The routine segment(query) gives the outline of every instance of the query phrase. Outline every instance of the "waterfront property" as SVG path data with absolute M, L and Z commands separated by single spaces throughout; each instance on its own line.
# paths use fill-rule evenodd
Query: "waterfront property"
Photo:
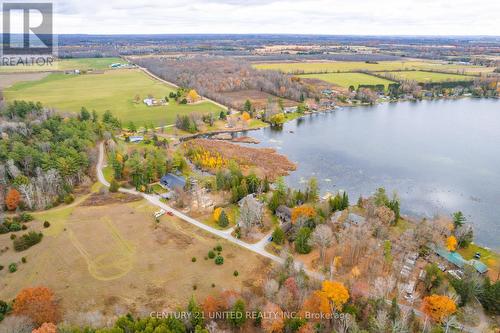
M 186 181 L 184 177 L 170 173 L 169 173 L 165 175 L 160 179 L 160 184 L 164 187 L 170 190 L 173 190 L 177 188 L 182 189 L 186 186 Z

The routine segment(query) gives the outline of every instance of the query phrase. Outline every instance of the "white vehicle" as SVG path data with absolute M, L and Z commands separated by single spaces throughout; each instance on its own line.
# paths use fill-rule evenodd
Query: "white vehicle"
M 163 209 L 160 209 L 160 210 L 154 213 L 154 217 L 157 218 L 158 218 L 165 214 L 167 212 Z

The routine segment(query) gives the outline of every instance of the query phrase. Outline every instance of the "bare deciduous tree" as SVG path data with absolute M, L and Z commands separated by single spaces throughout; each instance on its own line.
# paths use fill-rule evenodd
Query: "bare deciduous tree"
M 322 263 L 324 263 L 325 255 L 325 250 L 332 245 L 333 235 L 332 231 L 330 227 L 326 225 L 318 225 L 312 234 L 311 241 L 312 244 L 318 246 L 320 251 L 320 259 Z

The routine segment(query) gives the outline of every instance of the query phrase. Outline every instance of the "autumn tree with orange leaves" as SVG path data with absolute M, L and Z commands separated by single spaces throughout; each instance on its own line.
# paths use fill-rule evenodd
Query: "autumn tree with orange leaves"
M 11 211 L 15 210 L 18 206 L 21 198 L 20 195 L 20 194 L 16 189 L 12 188 L 7 192 L 7 194 L 5 198 L 5 203 L 7 207 L 8 210 Z
M 299 218 L 303 218 L 307 220 L 315 217 L 316 216 L 316 212 L 314 208 L 308 205 L 302 205 L 292 209 L 292 212 L 291 217 L 292 223 L 296 223 Z
M 202 306 L 204 314 L 208 319 L 210 316 L 214 316 L 215 313 L 220 310 L 221 304 L 221 302 L 214 297 L 210 295 L 208 295 L 205 299 Z
M 57 333 L 57 328 L 55 324 L 51 323 L 45 323 L 37 329 L 33 330 L 32 333 Z
M 273 303 L 268 302 L 264 307 L 262 311 L 263 313 L 262 326 L 263 330 L 267 333 L 275 333 L 282 332 L 284 327 L 285 321 L 283 312 L 279 306 Z
M 325 280 L 327 281 L 323 281 L 321 290 L 320 295 L 322 302 L 321 306 L 322 312 L 327 312 L 329 313 L 335 311 L 342 311 L 344 304 L 348 301 L 349 297 L 349 293 L 347 289 L 343 284 L 339 282 L 331 281 Z
M 431 318 L 434 322 L 441 323 L 445 319 L 452 314 L 456 312 L 457 308 L 455 302 L 447 296 L 441 295 L 437 295 L 433 294 L 424 298 L 422 304 L 422 311 Z
M 41 325 L 44 323 L 56 323 L 59 318 L 58 307 L 52 290 L 46 287 L 36 287 L 32 288 L 26 288 L 20 291 L 20 293 L 16 296 L 13 307 L 14 314 L 28 317 L 37 325 Z
M 458 243 L 457 240 L 454 236 L 451 236 L 446 239 L 446 248 L 450 251 L 452 252 L 456 250 L 457 248 Z

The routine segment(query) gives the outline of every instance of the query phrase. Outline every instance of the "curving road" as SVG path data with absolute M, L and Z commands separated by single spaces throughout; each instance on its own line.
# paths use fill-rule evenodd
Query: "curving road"
M 131 189 L 120 188 L 119 191 L 125 193 L 141 196 L 152 204 L 167 211 L 171 211 L 174 215 L 182 220 L 219 237 L 227 240 L 237 245 L 263 256 L 278 263 L 284 263 L 283 259 L 266 251 L 265 247 L 269 242 L 269 237 L 271 236 L 272 232 L 268 234 L 258 242 L 254 244 L 247 243 L 241 240 L 236 238 L 231 235 L 233 229 L 225 230 L 219 230 L 211 227 L 190 217 L 162 202 L 158 196 L 147 194 Z M 96 170 L 98 181 L 107 187 L 111 186 L 105 178 L 102 170 L 104 165 L 104 145 L 101 141 L 99 145 L 99 155 Z M 324 275 L 317 272 L 305 269 L 303 263 L 296 261 L 295 264 L 297 270 L 303 269 L 311 277 L 321 280 L 325 279 Z
M 265 247 L 269 241 L 270 233 L 258 242 L 254 244 L 250 244 L 236 238 L 231 235 L 232 229 L 226 230 L 219 230 L 211 227 L 190 217 L 162 202 L 158 196 L 147 194 L 131 189 L 120 188 L 119 191 L 125 193 L 142 196 L 145 199 L 154 205 L 167 211 L 171 211 L 176 216 L 182 220 L 219 237 L 227 240 L 235 244 L 279 263 L 283 263 L 283 259 L 266 251 Z M 102 170 L 104 161 L 104 145 L 101 141 L 99 145 L 99 155 L 96 167 L 97 177 L 100 183 L 101 183 L 107 187 L 111 186 L 105 178 Z M 316 272 L 306 271 L 308 275 L 321 279 L 325 278 L 322 275 Z M 296 263 L 298 269 L 302 268 L 304 266 L 300 263 Z

